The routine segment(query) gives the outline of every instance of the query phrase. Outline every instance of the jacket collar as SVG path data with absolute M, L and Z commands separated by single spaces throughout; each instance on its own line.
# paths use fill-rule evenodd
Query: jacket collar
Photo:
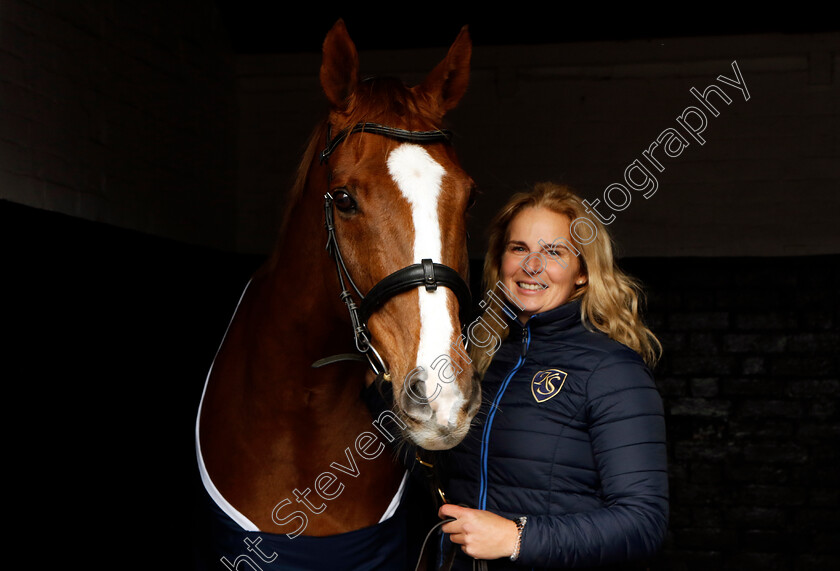
M 569 329 L 577 325 L 581 324 L 581 306 L 580 299 L 575 299 L 550 310 L 532 315 L 529 319 L 526 324 L 532 331 L 538 330 L 542 333 L 550 333 Z M 517 331 L 521 331 L 525 326 L 518 319 L 514 318 L 511 325 L 512 330 Z

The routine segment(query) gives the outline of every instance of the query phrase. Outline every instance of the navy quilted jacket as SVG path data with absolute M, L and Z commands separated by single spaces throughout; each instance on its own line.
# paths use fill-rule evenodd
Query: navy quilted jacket
M 532 317 L 524 327 L 517 321 L 511 324 L 509 335 L 495 355 L 482 383 L 483 405 L 466 440 L 445 456 L 445 489 L 449 502 L 492 511 L 508 518 L 527 516 L 519 558 L 514 564 L 506 558 L 489 562 L 489 569 L 558 568 L 581 568 L 602 566 L 648 558 L 658 550 L 666 534 L 668 511 L 668 486 L 663 405 L 651 374 L 637 353 L 599 332 L 588 331 L 580 320 L 580 304 L 576 301 Z M 458 547 L 454 569 L 472 569 L 472 562 Z

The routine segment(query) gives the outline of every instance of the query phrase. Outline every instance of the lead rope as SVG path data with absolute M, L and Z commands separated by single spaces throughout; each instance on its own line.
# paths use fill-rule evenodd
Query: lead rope
M 423 560 L 424 551 L 431 536 L 437 529 L 450 522 L 455 521 L 455 518 L 447 518 L 434 525 L 427 534 L 422 546 L 415 569 L 415 571 L 421 571 L 420 566 Z M 488 567 L 488 562 L 485 560 L 481 560 L 473 559 L 472 567 L 473 571 L 487 571 Z M 447 559 L 437 571 L 450 571 L 454 558 L 455 557 L 447 557 Z M 451 554 L 454 555 L 454 550 Z
M 431 536 L 437 529 L 445 524 L 455 520 L 455 518 L 447 518 L 436 524 L 430 529 L 422 545 L 421 549 L 415 569 L 415 571 L 420 571 L 420 566 L 423 559 L 424 552 L 427 544 Z M 441 571 L 448 571 L 448 567 L 441 567 Z
M 416 462 L 429 470 L 429 478 L 432 495 L 437 494 L 443 504 L 449 503 L 442 488 L 442 484 L 437 475 L 436 466 L 437 462 L 425 461 L 420 457 L 420 452 L 418 449 L 415 453 Z M 457 518 L 446 518 L 432 527 L 429 531 L 422 545 L 415 570 L 419 571 L 427 544 L 430 538 L 435 531 L 447 523 L 455 520 Z M 435 571 L 450 571 L 454 561 L 457 547 L 453 547 L 448 552 L 440 567 L 435 567 Z M 488 562 L 484 560 L 473 559 L 472 567 L 473 571 L 487 571 Z M 464 504 L 459 504 L 463 507 L 470 507 Z

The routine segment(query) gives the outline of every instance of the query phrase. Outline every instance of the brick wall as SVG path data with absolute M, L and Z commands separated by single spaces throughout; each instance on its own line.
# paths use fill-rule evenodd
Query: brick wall
M 170 2 L 127 0 L 116 1 L 56 2 L 36 0 L 4 0 L 0 5 L 0 198 L 170 238 L 232 249 L 235 202 L 233 179 L 234 141 L 234 94 L 225 36 L 212 2 L 193 0 Z
M 818 212 L 822 207 L 837 211 L 840 185 L 839 125 L 840 85 L 836 78 L 839 35 L 819 36 L 800 35 L 676 38 L 550 46 L 534 54 L 522 49 L 499 49 L 490 53 L 476 52 L 476 76 L 461 111 L 462 155 L 470 173 L 487 189 L 487 199 L 475 216 L 485 220 L 510 191 L 538 179 L 561 180 L 578 189 L 584 196 L 604 202 L 603 193 L 611 183 L 624 182 L 624 170 L 637 158 L 654 172 L 660 187 L 649 200 L 632 190 L 632 202 L 610 226 L 625 256 L 711 256 L 820 254 L 840 252 L 839 236 L 831 230 L 831 216 Z M 676 119 L 690 106 L 704 107 L 689 93 L 692 87 L 700 91 L 717 84 L 732 99 L 729 105 L 710 95 L 720 114 L 717 118 L 708 113 L 703 145 L 686 135 L 687 147 L 675 158 L 662 157 L 662 173 L 653 170 L 642 155 L 667 127 L 681 131 Z M 737 63 L 750 94 L 749 101 L 736 89 L 718 80 L 719 76 L 733 77 L 732 61 Z
M 668 542 L 658 568 L 673 570 L 696 569 L 830 569 L 840 564 L 840 528 L 835 521 L 840 499 L 837 476 L 840 415 L 837 404 L 840 396 L 840 307 L 836 294 L 840 289 L 840 258 L 833 256 L 784 258 L 701 258 L 625 260 L 624 265 L 648 286 L 649 323 L 664 344 L 664 357 L 655 374 L 666 406 L 672 510 Z

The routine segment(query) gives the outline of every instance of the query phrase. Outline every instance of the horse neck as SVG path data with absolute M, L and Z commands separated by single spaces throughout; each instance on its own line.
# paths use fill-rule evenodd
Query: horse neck
M 331 392 L 333 400 L 346 393 L 357 398 L 360 385 L 347 391 L 346 386 L 364 374 L 364 368 L 354 365 L 348 378 L 347 367 L 332 365 L 324 369 L 312 369 L 312 363 L 321 358 L 338 353 L 353 352 L 352 329 L 346 310 L 339 300 L 340 289 L 337 278 L 335 263 L 325 250 L 326 236 L 322 201 L 323 191 L 315 182 L 312 188 L 306 188 L 290 213 L 274 252 L 264 266 L 255 274 L 249 287 L 245 310 L 251 322 L 248 326 L 259 332 L 259 342 L 267 351 L 257 357 L 275 367 L 282 362 L 283 382 L 271 382 L 272 389 L 298 391 L 303 387 L 309 391 Z

